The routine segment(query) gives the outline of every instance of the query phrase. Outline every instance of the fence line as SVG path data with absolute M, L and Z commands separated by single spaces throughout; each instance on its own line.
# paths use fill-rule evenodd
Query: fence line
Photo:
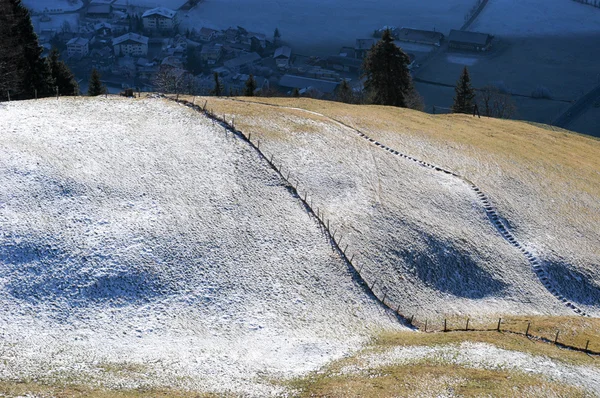
M 195 96 L 192 102 L 185 100 L 175 98 L 171 98 L 163 95 L 162 97 L 182 104 L 202 113 L 214 122 L 218 123 L 226 129 L 245 141 L 249 143 L 279 176 L 284 181 L 290 186 L 293 194 L 300 200 L 307 211 L 318 221 L 320 226 L 326 233 L 331 244 L 334 249 L 353 272 L 355 277 L 361 284 L 365 290 L 369 293 L 381 304 L 395 314 L 399 321 L 404 325 L 414 329 L 414 327 L 406 316 L 400 312 L 400 305 L 397 305 L 390 301 L 384 288 L 379 285 L 376 277 L 370 283 L 361 272 L 364 265 L 357 267 L 354 259 L 357 252 L 353 252 L 351 256 L 348 250 L 348 244 L 343 250 L 341 244 L 343 237 L 330 223 L 324 212 L 319 210 L 312 205 L 312 199 L 309 195 L 308 191 L 300 187 L 300 183 L 297 179 L 294 185 L 294 177 L 290 178 L 289 169 L 286 174 L 282 169 L 282 165 L 277 168 L 277 159 L 272 154 L 268 155 L 260 145 L 260 140 L 251 141 L 252 136 L 251 133 L 246 134 L 235 127 L 235 119 L 228 121 L 225 115 L 218 115 L 211 109 L 207 109 L 207 101 L 205 100 L 204 105 L 200 106 L 195 103 Z M 380 295 L 383 294 L 383 299 L 378 296 L 375 292 L 375 286 L 380 287 L 379 291 Z
M 428 329 L 428 319 L 425 319 L 424 328 L 419 327 L 414 314 L 409 317 L 401 312 L 401 304 L 396 304 L 388 299 L 386 287 L 380 287 L 379 292 L 384 297 L 380 298 L 375 292 L 375 288 L 378 284 L 378 278 L 374 278 L 370 284 L 361 272 L 364 267 L 363 263 L 359 268 L 354 261 L 355 251 L 349 258 L 348 244 L 342 249 L 341 243 L 343 235 L 339 235 L 336 240 L 336 230 L 330 225 L 330 221 L 318 207 L 314 207 L 308 191 L 301 192 L 299 180 L 293 184 L 289 169 L 285 175 L 282 162 L 278 168 L 274 154 L 268 155 L 260 147 L 260 139 L 253 142 L 251 132 L 246 135 L 235 127 L 235 118 L 228 122 L 225 115 L 219 116 L 211 109 L 207 109 L 207 99 L 202 107 L 195 103 L 196 97 L 192 102 L 172 98 L 162 95 L 162 97 L 182 104 L 202 113 L 211 120 L 218 123 L 223 127 L 248 143 L 292 189 L 292 193 L 300 200 L 307 211 L 318 221 L 320 226 L 326 233 L 334 249 L 351 269 L 365 290 L 369 293 L 381 304 L 395 314 L 400 322 L 404 325 L 426 333 L 446 332 L 499 332 L 520 335 L 540 342 L 552 344 L 556 346 L 591 355 L 600 355 L 600 351 L 594 351 L 589 349 L 590 340 L 587 341 L 585 348 L 575 346 L 560 342 L 558 330 L 554 340 L 528 333 L 532 322 L 529 322 L 525 333 L 506 329 L 502 330 L 502 319 L 500 318 L 496 328 L 490 329 L 483 329 L 469 328 L 469 318 L 466 319 L 466 325 L 464 329 L 452 329 L 447 327 L 447 319 L 444 319 L 444 329 L 440 331 Z M 377 146 L 382 145 L 370 138 Z M 439 169 L 453 175 L 454 173 Z M 363 133 L 358 133 L 365 137 Z
M 479 333 L 484 332 L 507 333 L 525 337 L 540 342 L 554 345 L 558 347 L 588 354 L 589 355 L 600 356 L 600 351 L 590 350 L 591 339 L 586 339 L 585 347 L 577 346 L 560 340 L 560 330 L 556 330 L 556 334 L 551 338 L 536 335 L 529 332 L 534 322 L 528 321 L 526 327 L 524 325 L 524 331 L 519 331 L 502 327 L 502 318 L 499 318 L 496 327 L 490 328 L 469 328 L 470 318 L 465 318 L 465 328 L 458 327 L 452 328 L 448 327 L 448 319 L 444 317 L 443 324 L 443 328 L 432 328 L 430 320 L 426 318 L 424 321 L 418 322 L 412 316 L 410 320 L 413 326 L 423 333 L 430 333 L 477 332 Z

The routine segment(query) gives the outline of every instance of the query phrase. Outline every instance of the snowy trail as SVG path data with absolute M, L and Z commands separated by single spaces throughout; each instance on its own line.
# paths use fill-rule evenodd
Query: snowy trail
M 300 108 L 269 104 L 262 104 L 266 105 L 303 112 L 325 118 L 337 124 L 341 127 L 351 130 L 372 144 L 393 155 L 400 157 L 424 167 L 432 169 L 438 172 L 447 174 L 459 179 L 469 186 L 476 194 L 480 204 L 485 211 L 491 224 L 506 241 L 520 252 L 525 257 L 531 268 L 545 288 L 556 298 L 578 315 L 589 316 L 588 314 L 571 302 L 561 294 L 555 284 L 551 279 L 541 260 L 521 243 L 517 240 L 506 224 L 502 220 L 489 198 L 478 186 L 459 174 L 439 166 L 428 163 L 393 149 L 375 140 L 359 130 L 336 119 L 320 113 Z M 231 101 L 248 102 L 253 102 L 234 99 Z

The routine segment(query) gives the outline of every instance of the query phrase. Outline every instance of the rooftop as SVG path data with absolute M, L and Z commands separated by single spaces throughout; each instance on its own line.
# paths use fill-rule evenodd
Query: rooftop
M 148 37 L 133 33 L 130 32 L 118 37 L 113 40 L 113 45 L 117 45 L 127 41 L 133 41 L 142 44 L 146 44 L 147 46 L 149 38 Z
M 175 11 L 164 7 L 158 7 L 147 11 L 143 13 L 142 18 L 153 16 L 155 15 L 171 19 L 175 17 L 176 13 Z
M 469 43 L 481 45 L 486 45 L 492 37 L 491 35 L 485 33 L 464 31 L 455 30 L 451 30 L 448 39 L 450 42 L 455 41 L 453 42 Z
M 89 40 L 85 38 L 79 37 L 78 37 L 70 39 L 67 43 L 67 45 L 77 45 L 81 46 L 85 45 L 89 43 Z

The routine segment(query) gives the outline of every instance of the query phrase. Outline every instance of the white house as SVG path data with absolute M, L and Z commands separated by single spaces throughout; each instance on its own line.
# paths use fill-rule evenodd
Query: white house
M 85 38 L 77 37 L 79 38 L 73 38 L 67 42 L 67 49 L 69 57 L 82 57 L 88 55 L 89 51 L 89 40 Z
M 131 32 L 118 37 L 113 40 L 113 45 L 114 51 L 116 56 L 123 55 L 129 55 L 137 57 L 145 57 L 148 52 L 148 37 L 133 33 Z
M 146 11 L 142 16 L 144 28 L 150 30 L 157 31 L 161 31 L 173 29 L 176 23 L 176 12 L 170 9 L 163 7 L 159 7 Z
M 286 46 L 282 46 L 282 47 L 276 49 L 273 58 L 275 59 L 277 67 L 281 69 L 287 69 L 290 65 L 291 52 L 291 48 Z

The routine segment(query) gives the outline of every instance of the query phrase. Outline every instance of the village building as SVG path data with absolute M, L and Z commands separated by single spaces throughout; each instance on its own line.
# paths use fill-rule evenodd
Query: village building
M 429 45 L 440 46 L 444 39 L 444 35 L 440 32 L 407 28 L 406 28 L 402 28 L 397 32 L 396 37 L 398 41 L 421 44 Z
M 289 68 L 290 64 L 291 56 L 291 48 L 287 46 L 283 46 L 276 49 L 273 58 L 275 59 L 277 67 L 280 69 L 285 69 Z
M 375 39 L 357 39 L 356 41 L 354 51 L 355 49 L 355 56 L 356 58 L 361 59 L 365 58 L 367 54 L 370 50 L 375 44 Z
M 94 49 L 90 52 L 90 56 L 92 60 L 92 66 L 96 69 L 102 72 L 110 70 L 114 62 L 114 57 L 113 50 L 107 46 L 100 49 Z
M 356 73 L 359 73 L 361 70 L 363 61 L 360 59 L 353 58 L 345 56 L 331 56 L 326 59 L 327 66 L 337 71 Z
M 128 55 L 138 57 L 145 57 L 148 53 L 148 37 L 133 33 L 131 32 L 118 37 L 113 40 L 113 45 L 114 51 L 116 56 L 124 55 Z
M 105 22 L 101 22 L 94 25 L 94 30 L 95 34 L 102 36 L 110 36 L 112 33 L 112 25 L 109 23 Z
M 86 57 L 89 53 L 89 40 L 81 37 L 76 37 L 78 38 L 73 38 L 67 42 L 67 51 L 69 57 Z
M 171 30 L 175 27 L 176 23 L 176 12 L 167 8 L 163 7 L 158 7 L 147 11 L 142 14 L 143 25 L 145 29 L 152 31 L 160 31 Z
M 217 37 L 218 33 L 218 31 L 210 28 L 202 27 L 199 32 L 198 36 L 200 40 L 205 42 L 209 42 Z
M 228 69 L 232 71 L 238 71 L 241 67 L 253 64 L 261 59 L 260 55 L 254 52 L 251 53 L 247 53 L 239 56 L 230 60 L 224 62 L 224 66 Z
M 217 63 L 221 59 L 223 52 L 222 45 L 218 44 L 206 44 L 202 46 L 200 54 L 200 59 L 209 65 L 213 65 Z
M 96 3 L 92 2 L 89 6 L 85 15 L 89 18 L 96 19 L 105 19 L 110 18 L 112 11 L 112 5 L 103 3 Z
M 486 51 L 491 47 L 493 36 L 485 33 L 464 31 L 452 30 L 451 31 L 448 37 L 448 46 L 453 49 L 475 51 Z

